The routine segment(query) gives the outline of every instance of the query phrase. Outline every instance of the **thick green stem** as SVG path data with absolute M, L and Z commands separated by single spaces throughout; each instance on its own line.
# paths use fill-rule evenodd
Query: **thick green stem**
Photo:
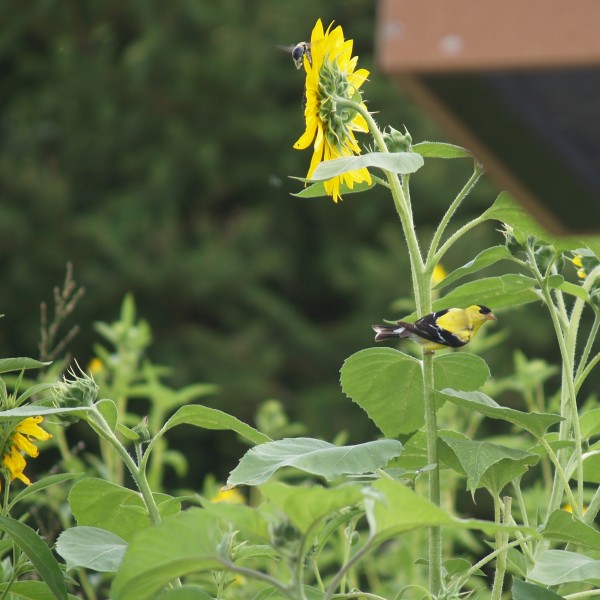
M 437 418 L 434 389 L 433 354 L 424 352 L 422 362 L 424 390 L 425 422 L 427 445 L 428 464 L 436 467 L 429 471 L 429 501 L 440 507 L 441 499 L 437 431 Z M 440 527 L 431 527 L 429 531 L 429 565 L 442 565 L 442 536 Z M 441 569 L 435 568 L 430 568 L 429 575 L 429 584 L 431 593 L 436 596 L 441 588 Z
M 414 227 L 408 193 L 408 182 L 402 185 L 397 173 L 385 172 L 402 226 L 408 250 L 417 313 L 420 318 L 432 311 L 431 278 L 432 265 L 425 266 Z M 437 422 L 434 390 L 433 355 L 424 353 L 422 364 L 426 432 L 427 436 L 428 464 L 436 466 L 429 473 L 429 500 L 438 507 L 441 501 L 439 467 L 437 444 Z M 432 596 L 437 596 L 441 590 L 442 570 L 442 536 L 440 527 L 434 527 L 429 530 L 429 585 Z M 388 152 L 384 139 L 375 121 L 369 112 L 359 104 L 352 102 L 352 107 L 364 117 L 378 149 L 382 153 Z M 457 207 L 461 199 L 454 203 Z
M 500 600 L 502 596 L 502 592 L 507 562 L 507 549 L 498 554 L 492 591 L 491 600 Z M 501 510 L 499 498 L 494 498 L 496 517 L 496 521 L 506 524 L 510 522 L 511 508 L 511 504 L 512 498 L 509 496 L 505 496 L 503 510 Z M 504 548 L 508 542 L 508 533 L 500 531 L 496 535 L 496 548 Z

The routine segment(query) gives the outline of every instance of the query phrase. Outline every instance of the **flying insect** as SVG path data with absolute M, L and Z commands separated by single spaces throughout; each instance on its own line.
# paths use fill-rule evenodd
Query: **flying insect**
M 290 52 L 295 65 L 297 69 L 301 69 L 303 65 L 303 59 L 306 54 L 308 62 L 312 65 L 312 58 L 310 50 L 310 43 L 302 41 L 292 46 L 279 46 L 279 48 L 287 52 Z

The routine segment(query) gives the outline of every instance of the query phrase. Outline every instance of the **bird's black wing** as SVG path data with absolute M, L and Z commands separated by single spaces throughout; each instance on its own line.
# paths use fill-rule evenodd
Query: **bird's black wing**
M 410 330 L 414 333 L 430 341 L 451 347 L 460 347 L 467 343 L 450 332 L 444 329 L 437 324 L 437 320 L 448 312 L 448 308 L 430 314 L 423 317 L 411 325 Z

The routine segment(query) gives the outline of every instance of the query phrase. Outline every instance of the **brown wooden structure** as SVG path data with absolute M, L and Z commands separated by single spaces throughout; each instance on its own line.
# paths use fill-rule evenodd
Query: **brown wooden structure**
M 381 70 L 395 79 L 409 95 L 445 129 L 452 140 L 474 152 L 500 186 L 509 191 L 521 202 L 550 230 L 556 232 L 600 232 L 600 1 L 594 0 L 379 0 L 376 58 Z

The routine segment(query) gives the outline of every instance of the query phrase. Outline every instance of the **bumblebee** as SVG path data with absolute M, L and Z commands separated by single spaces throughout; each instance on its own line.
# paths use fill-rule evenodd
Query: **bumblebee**
M 312 58 L 310 50 L 310 44 L 307 42 L 300 42 L 293 47 L 291 52 L 294 63 L 297 69 L 301 69 L 303 65 L 303 57 L 306 55 L 308 61 L 312 66 Z

